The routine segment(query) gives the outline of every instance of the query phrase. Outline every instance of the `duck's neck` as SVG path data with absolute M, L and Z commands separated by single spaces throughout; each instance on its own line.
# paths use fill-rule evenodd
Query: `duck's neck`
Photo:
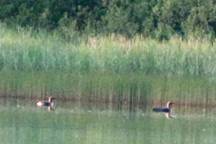
M 50 103 L 53 101 L 51 97 L 49 97 L 48 100 L 49 104 Z
M 173 108 L 172 107 L 172 103 L 171 102 L 167 102 L 166 107 L 169 109 Z

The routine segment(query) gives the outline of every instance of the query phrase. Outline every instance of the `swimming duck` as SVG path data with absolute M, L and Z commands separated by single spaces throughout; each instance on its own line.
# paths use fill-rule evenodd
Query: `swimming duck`
M 166 118 L 169 118 L 167 119 L 171 118 L 175 118 L 175 115 L 174 115 L 172 110 L 174 103 L 170 101 L 168 101 L 166 105 L 166 107 L 162 107 L 162 108 L 159 107 L 153 108 L 154 113 L 155 112 L 161 112 L 165 114 Z
M 54 99 L 56 99 L 51 96 L 49 96 L 47 100 L 45 100 L 37 101 L 36 105 L 39 107 L 45 107 L 49 110 L 48 111 L 56 109 L 55 108 L 55 106 Z

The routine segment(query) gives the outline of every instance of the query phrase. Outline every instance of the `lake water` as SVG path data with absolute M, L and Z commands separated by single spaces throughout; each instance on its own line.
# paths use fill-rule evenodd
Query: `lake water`
M 132 75 L 84 75 L 62 74 L 56 75 L 55 73 L 49 74 L 7 74 L 1 75 L 0 86 L 1 93 L 0 104 L 0 143 L 5 144 L 73 144 L 118 144 L 122 143 L 127 144 L 191 144 L 214 144 L 216 140 L 215 134 L 216 132 L 216 122 L 215 95 L 216 91 L 214 78 L 198 77 L 171 77 Z M 176 103 L 174 108 L 176 115 L 176 119 L 166 119 L 164 115 L 152 112 L 152 107 L 157 106 L 163 106 L 169 99 Z M 47 111 L 46 109 L 36 108 L 35 101 L 48 95 L 55 96 L 57 105 L 55 111 Z

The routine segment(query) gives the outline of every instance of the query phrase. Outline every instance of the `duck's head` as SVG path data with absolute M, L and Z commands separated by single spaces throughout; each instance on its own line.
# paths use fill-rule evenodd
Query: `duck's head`
M 172 101 L 168 101 L 166 107 L 170 109 L 173 107 L 174 103 Z
M 54 102 L 52 101 L 56 99 L 55 98 L 51 96 L 49 96 L 48 99 L 49 102 Z

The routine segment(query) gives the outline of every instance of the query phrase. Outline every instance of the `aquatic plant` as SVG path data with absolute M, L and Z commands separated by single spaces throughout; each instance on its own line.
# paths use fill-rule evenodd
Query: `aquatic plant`
M 168 41 L 159 42 L 159 41 L 143 37 L 137 36 L 132 39 L 127 39 L 123 37 L 114 35 L 93 37 L 81 37 L 74 40 L 65 40 L 56 33 L 48 33 L 41 30 L 37 32 L 26 29 L 22 29 L 12 30 L 0 24 L 1 29 L 0 32 L 1 36 L 0 41 L 0 70 L 5 71 L 11 70 L 14 71 L 35 71 L 46 72 L 50 71 L 69 72 L 101 72 L 124 73 L 129 73 L 140 72 L 146 74 L 178 75 L 216 75 L 216 62 L 215 64 L 216 56 L 216 42 L 211 42 L 205 39 L 198 39 L 188 38 L 187 40 L 183 40 L 177 37 L 173 38 Z

